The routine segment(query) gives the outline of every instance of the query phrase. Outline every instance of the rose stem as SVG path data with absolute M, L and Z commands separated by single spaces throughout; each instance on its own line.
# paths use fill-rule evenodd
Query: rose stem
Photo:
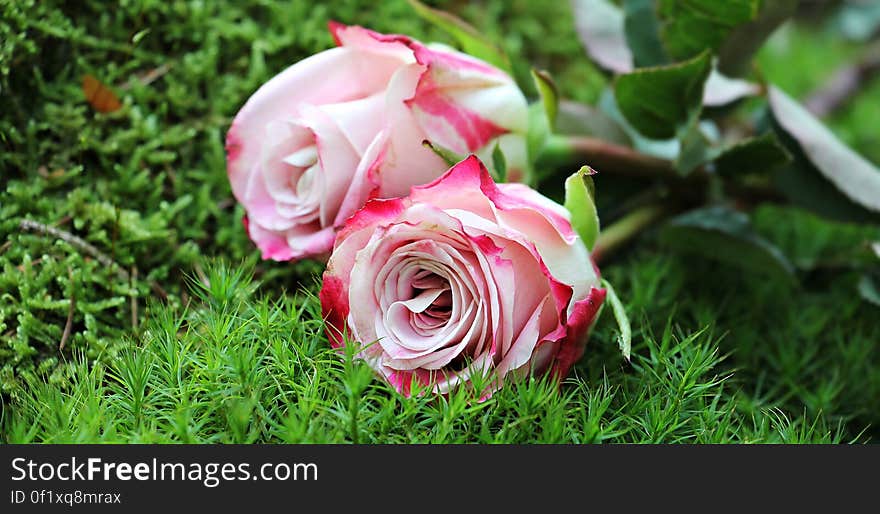
M 696 200 L 704 193 L 713 175 L 702 165 L 683 177 L 675 168 L 672 161 L 644 154 L 625 146 L 593 137 L 573 135 L 554 135 L 549 139 L 543 155 L 551 164 L 560 166 L 572 161 L 581 161 L 588 164 L 600 173 L 625 177 L 647 179 L 661 179 L 680 196 Z M 785 201 L 784 197 L 770 185 L 737 184 L 732 181 L 725 181 L 725 188 L 735 196 L 749 204 L 765 201 L 780 203 Z
M 555 164 L 575 160 L 583 160 L 601 173 L 606 170 L 612 174 L 637 178 L 663 178 L 677 182 L 702 183 L 707 180 L 706 172 L 701 167 L 686 177 L 681 176 L 675 169 L 671 161 L 641 153 L 631 148 L 598 138 L 586 136 L 557 134 L 550 137 L 544 151 L 546 156 Z
M 597 263 L 605 259 L 632 239 L 644 229 L 671 213 L 669 205 L 656 203 L 640 207 L 627 214 L 607 227 L 601 230 L 592 250 L 591 255 Z

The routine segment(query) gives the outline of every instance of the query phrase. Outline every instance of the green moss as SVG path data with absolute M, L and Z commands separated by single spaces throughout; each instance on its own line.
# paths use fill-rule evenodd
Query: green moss
M 256 442 L 466 443 L 737 442 L 840 442 L 852 437 L 828 416 L 781 409 L 792 400 L 773 401 L 788 389 L 761 391 L 757 398 L 734 377 L 730 378 L 730 365 L 719 349 L 719 334 L 711 330 L 683 331 L 670 329 L 640 333 L 631 368 L 624 368 L 605 324 L 599 327 L 586 358 L 561 388 L 546 379 L 526 380 L 504 387 L 487 401 L 477 403 L 463 387 L 445 398 L 416 394 L 406 399 L 373 378 L 372 370 L 347 354 L 339 355 L 326 346 L 317 298 L 309 292 L 277 298 L 256 296 L 246 267 L 208 266 L 204 283 L 196 279 L 192 291 L 200 307 L 183 311 L 168 307 L 158 308 L 138 340 L 127 343 L 115 360 L 91 365 L 78 357 L 66 372 L 67 387 L 59 388 L 33 376 L 26 379 L 0 426 L 5 441 L 62 443 L 121 442 L 251 443 Z M 654 293 L 663 303 L 650 309 L 653 317 L 670 305 L 684 283 L 654 280 Z M 658 268 L 680 277 L 685 263 L 651 259 L 631 263 L 644 272 Z M 770 384 L 802 379 L 805 372 L 793 377 L 775 376 Z

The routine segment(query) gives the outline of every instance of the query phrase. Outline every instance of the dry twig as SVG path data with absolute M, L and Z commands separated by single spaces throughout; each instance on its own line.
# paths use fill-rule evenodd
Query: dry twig
M 24 219 L 20 221 L 20 226 L 23 230 L 27 230 L 52 236 L 62 240 L 94 258 L 104 266 L 108 268 L 115 268 L 120 278 L 126 281 L 129 281 L 129 273 L 109 257 L 88 242 L 77 236 L 63 230 L 43 224 L 33 220 Z

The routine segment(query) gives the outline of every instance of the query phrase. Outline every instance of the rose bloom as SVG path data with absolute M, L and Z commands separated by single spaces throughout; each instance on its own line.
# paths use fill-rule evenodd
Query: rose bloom
M 430 182 L 448 169 L 444 161 L 422 144 L 424 140 L 462 155 L 473 152 L 488 158 L 497 143 L 505 154 L 511 177 L 521 176 L 526 168 L 527 102 L 510 76 L 480 60 L 444 47 L 428 46 L 403 35 L 384 35 L 359 27 L 331 23 L 330 28 L 339 47 L 318 53 L 291 66 L 258 89 L 235 117 L 226 137 L 228 175 L 234 195 L 246 210 L 245 227 L 265 259 L 284 260 L 327 256 L 340 226 L 369 199 L 407 195 L 411 186 Z
M 587 334 L 606 295 L 586 247 L 570 226 L 568 210 L 521 184 L 495 184 L 478 158 L 471 156 L 428 185 L 413 187 L 408 198 L 371 201 L 349 220 L 338 236 L 324 276 L 320 297 L 331 344 L 336 348 L 356 343 L 358 355 L 399 391 L 408 395 L 413 381 L 443 394 L 460 384 L 488 377 L 488 390 L 478 392 L 487 395 L 501 386 L 505 378 L 548 371 L 564 377 L 584 350 Z

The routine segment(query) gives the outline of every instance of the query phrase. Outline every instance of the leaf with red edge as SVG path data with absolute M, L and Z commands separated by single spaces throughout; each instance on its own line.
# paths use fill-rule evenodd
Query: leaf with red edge
M 618 7 L 608 0 L 573 0 L 572 5 L 577 33 L 589 56 L 598 64 L 605 69 L 618 73 L 625 73 L 633 70 L 633 55 L 627 43 L 624 28 L 624 14 Z
M 876 213 L 880 212 L 880 169 L 844 144 L 826 127 L 803 107 L 780 89 L 771 86 L 767 94 L 774 120 L 784 133 L 793 139 L 809 161 L 828 182 L 853 202 L 868 210 Z

